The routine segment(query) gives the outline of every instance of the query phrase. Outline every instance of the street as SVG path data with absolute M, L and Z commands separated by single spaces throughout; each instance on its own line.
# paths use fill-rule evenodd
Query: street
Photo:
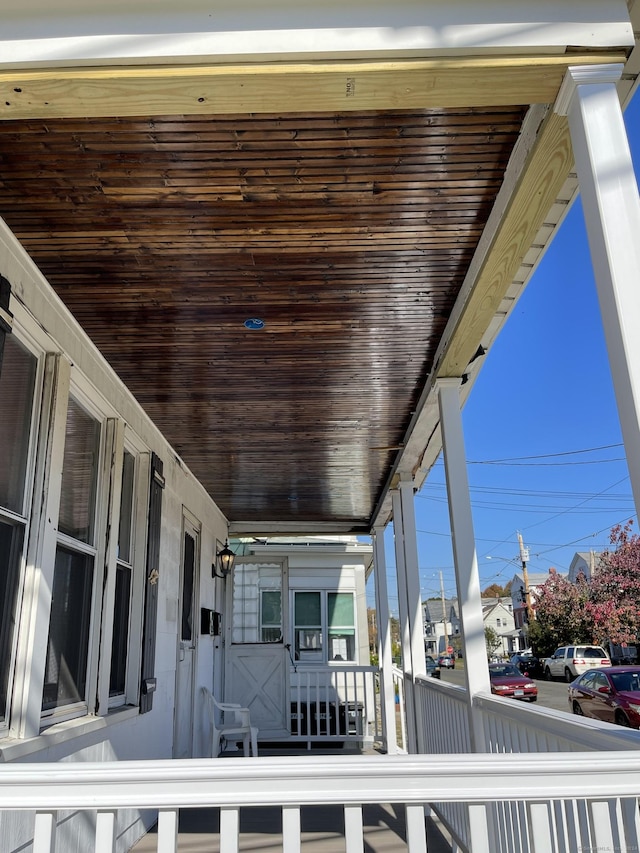
M 541 679 L 534 679 L 538 689 L 538 697 L 537 706 L 546 707 L 551 709 L 565 712 L 570 714 L 567 696 L 567 684 L 559 681 L 555 682 L 548 682 Z M 441 681 L 459 685 L 464 685 L 464 669 L 458 660 L 455 670 L 441 669 Z M 505 700 L 506 701 L 518 701 L 516 700 Z

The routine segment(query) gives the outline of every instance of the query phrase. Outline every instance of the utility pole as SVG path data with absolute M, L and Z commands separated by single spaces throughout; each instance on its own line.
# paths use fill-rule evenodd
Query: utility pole
M 523 538 L 520 532 L 517 533 L 518 538 L 521 564 L 522 566 L 524 590 L 524 599 L 526 614 L 526 620 L 528 624 L 531 621 L 532 615 L 531 599 L 527 567 L 527 563 L 529 559 L 529 549 L 524 547 Z
M 441 570 L 439 573 L 440 578 L 441 598 L 443 619 L 444 639 L 444 651 L 446 654 L 449 644 L 447 626 L 447 615 L 445 609 L 445 595 L 444 591 L 443 574 Z

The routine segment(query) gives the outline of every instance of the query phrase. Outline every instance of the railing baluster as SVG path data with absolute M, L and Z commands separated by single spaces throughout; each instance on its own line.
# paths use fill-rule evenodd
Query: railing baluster
M 638 806 L 638 800 L 634 798 L 624 798 L 621 802 L 622 819 L 623 823 L 627 848 L 629 851 L 635 849 L 640 851 L 640 814 Z
M 220 809 L 220 853 L 239 853 L 239 808 L 235 807 L 225 807 Z
M 176 853 L 177 849 L 178 831 L 178 819 L 179 813 L 177 809 L 168 809 L 159 811 L 158 820 L 158 844 L 157 853 Z
M 115 847 L 115 833 L 117 812 L 114 810 L 107 810 L 103 811 L 98 811 L 96 815 L 95 842 L 95 853 L 114 853 Z
M 615 850 L 618 845 L 614 841 L 614 834 L 612 830 L 613 824 L 617 817 L 616 800 L 597 800 L 590 803 L 591 820 L 591 824 L 593 828 L 595 847 L 597 851 Z
M 426 842 L 426 830 L 424 806 L 420 804 L 416 805 L 407 805 L 405 810 L 406 814 L 406 823 L 407 845 L 409 853 L 426 853 L 427 849 Z
M 57 813 L 53 811 L 37 812 L 35 818 L 35 826 L 33 848 L 33 853 L 53 853 L 55 846 L 56 823 Z
M 301 849 L 301 827 L 300 806 L 284 806 L 282 810 L 283 851 L 283 853 L 300 853 Z
M 535 853 L 553 853 L 554 848 L 553 843 L 553 828 L 549 803 L 531 803 L 528 808 L 530 829 L 533 842 L 533 849 Z
M 345 833 L 345 839 L 346 853 L 363 853 L 364 849 L 363 818 L 361 805 L 353 805 L 344 807 Z
M 493 853 L 489 843 L 489 837 L 486 805 L 483 802 L 478 804 L 473 804 L 468 807 L 469 829 L 469 838 L 473 840 L 473 853 Z

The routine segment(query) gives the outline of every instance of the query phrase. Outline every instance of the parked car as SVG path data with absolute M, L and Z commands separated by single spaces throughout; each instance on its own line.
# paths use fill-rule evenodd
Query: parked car
M 430 655 L 425 655 L 426 668 L 426 672 L 428 676 L 436 678 L 440 678 L 440 668 L 438 664 L 434 658 Z
M 455 669 L 455 656 L 452 654 L 441 654 L 438 658 L 438 665 L 445 668 L 450 669 Z
M 567 646 L 558 648 L 551 657 L 545 659 L 544 666 L 544 676 L 548 681 L 555 677 L 562 678 L 570 684 L 576 677 L 593 668 L 609 667 L 611 662 L 603 647 L 585 644 L 583 645 Z
M 510 663 L 496 663 L 489 665 L 489 674 L 491 685 L 491 690 L 494 694 L 532 702 L 537 701 L 538 691 L 536 684 L 527 676 L 522 674 L 518 668 Z
M 541 678 L 543 674 L 543 668 L 542 663 L 535 655 L 520 653 L 511 656 L 509 662 L 518 668 L 520 672 L 532 678 Z
M 617 666 L 616 667 L 596 668 L 584 673 L 572 682 L 568 688 L 568 699 L 570 707 L 574 714 L 586 716 L 638 729 L 640 725 L 640 666 Z

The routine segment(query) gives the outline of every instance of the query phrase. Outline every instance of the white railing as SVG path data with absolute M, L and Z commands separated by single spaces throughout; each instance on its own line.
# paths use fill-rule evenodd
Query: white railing
M 239 810 L 245 808 L 271 806 L 282 810 L 282 853 L 299 853 L 301 846 L 301 807 L 308 805 L 338 805 L 344 809 L 345 853 L 361 853 L 364 847 L 362 805 L 386 802 L 405 809 L 408 853 L 426 853 L 424 806 L 433 802 L 462 805 L 468 817 L 467 838 L 473 840 L 473 853 L 544 853 L 551 851 L 637 851 L 640 847 L 637 797 L 640 793 L 640 771 L 635 753 L 613 752 L 609 753 L 529 755 L 525 765 L 518 754 L 426 756 L 309 756 L 305 758 L 275 758 L 117 762 L 110 763 L 6 765 L 0 775 L 0 807 L 4 832 L 15 813 L 33 813 L 33 853 L 50 853 L 54 848 L 56 831 L 64 830 L 58 814 L 74 812 L 93 828 L 94 841 L 83 846 L 85 853 L 113 853 L 118 846 L 120 810 L 153 809 L 158 811 L 157 850 L 162 853 L 176 853 L 180 809 L 199 807 L 220 809 L 220 853 L 236 853 L 239 848 Z
M 354 742 L 359 744 L 370 743 L 380 736 L 380 719 L 376 709 L 375 692 L 375 681 L 376 667 L 343 665 L 328 667 L 297 664 L 290 670 L 291 712 L 291 739 L 308 743 L 321 741 Z
M 481 715 L 486 751 L 493 754 L 528 753 L 522 772 L 528 772 L 529 760 L 535 754 L 554 754 L 598 751 L 605 754 L 620 750 L 640 750 L 640 732 L 630 730 L 548 709 L 538 709 L 517 701 L 482 693 L 474 699 L 474 713 Z M 420 678 L 416 682 L 417 697 L 427 754 L 452 754 L 470 752 L 470 721 L 467 692 L 463 687 Z M 509 802 L 505 804 L 494 803 L 490 809 L 494 853 L 523 853 L 532 849 L 528 844 L 528 814 L 522 803 Z M 471 849 L 472 830 L 469 811 L 463 803 L 443 802 L 434 803 L 434 808 L 463 849 Z M 554 820 L 559 832 L 568 833 L 566 826 L 589 824 L 589 813 L 584 804 L 577 805 L 572 801 L 569 807 L 556 803 L 553 810 Z M 627 847 L 561 846 L 560 850 L 626 851 Z

